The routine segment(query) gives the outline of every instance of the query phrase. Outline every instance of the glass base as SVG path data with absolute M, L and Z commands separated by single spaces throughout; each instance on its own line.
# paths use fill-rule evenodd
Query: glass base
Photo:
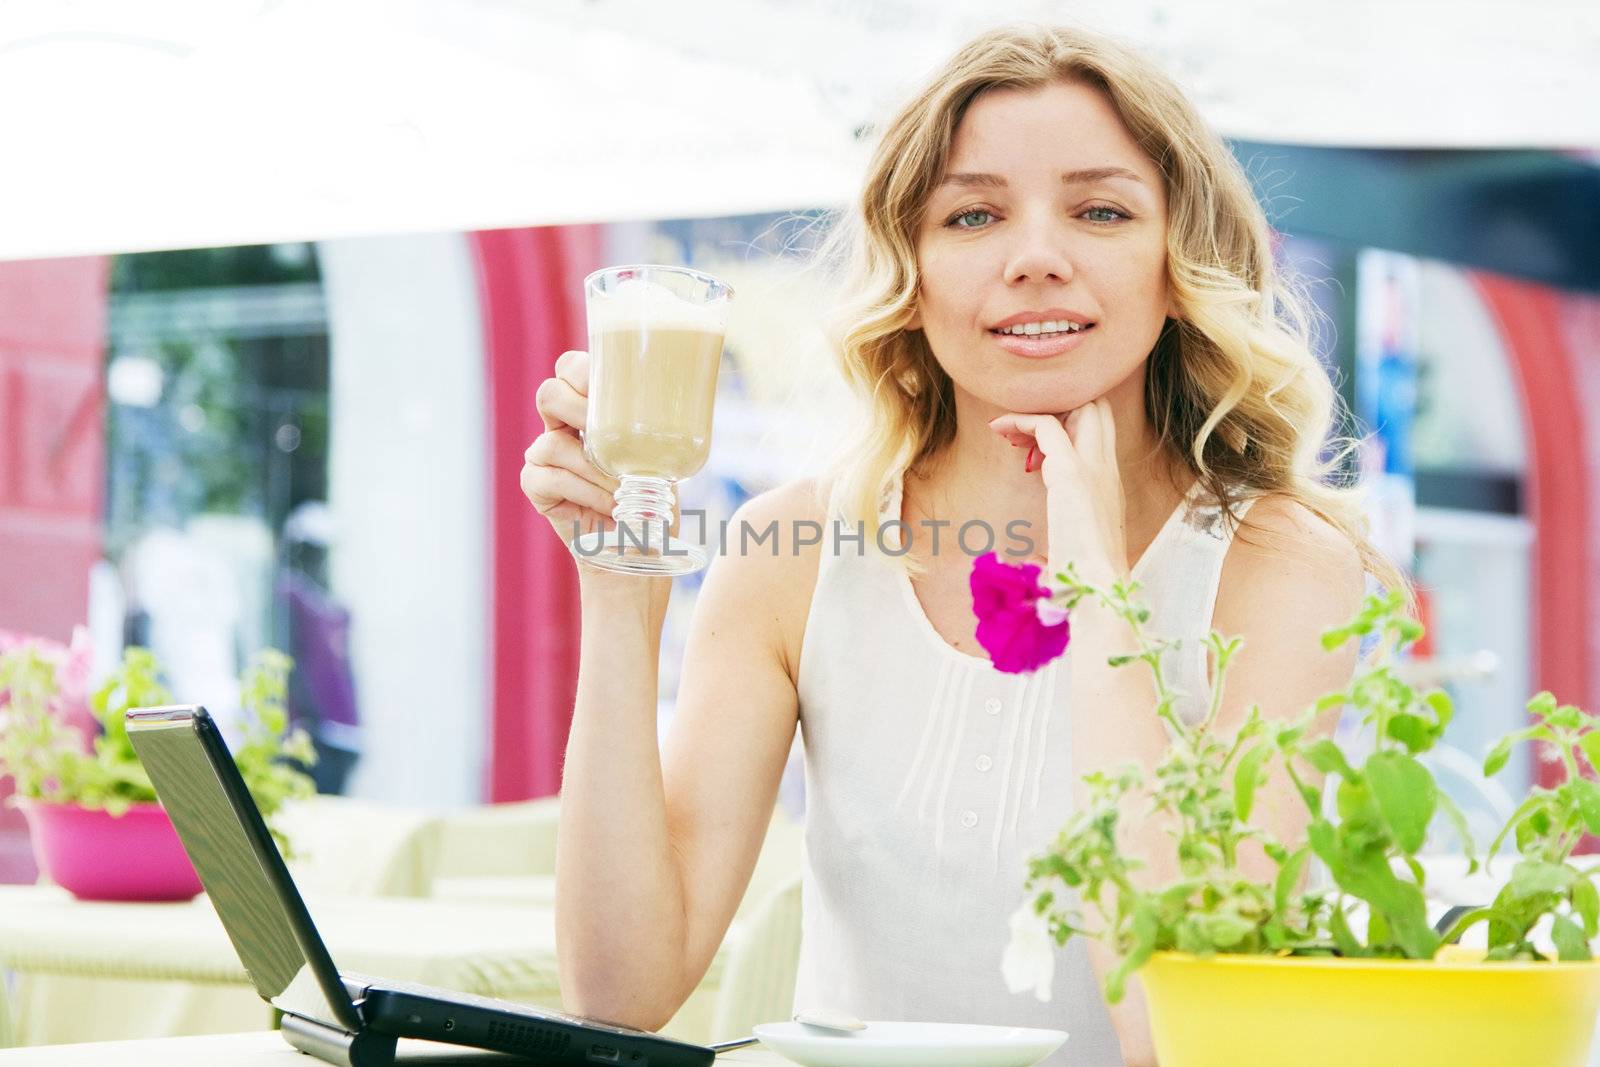
M 708 563 L 707 553 L 699 547 L 675 538 L 666 537 L 664 547 L 662 527 L 654 526 L 646 536 L 636 536 L 630 531 L 625 537 L 618 531 L 597 531 L 579 536 L 569 546 L 580 564 L 612 572 L 642 575 L 669 576 L 688 574 L 704 569 Z

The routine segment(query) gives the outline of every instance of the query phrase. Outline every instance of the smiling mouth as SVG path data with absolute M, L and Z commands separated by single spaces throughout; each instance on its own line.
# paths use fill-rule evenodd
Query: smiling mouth
M 1065 337 L 1088 331 L 1094 327 L 1094 323 L 1081 325 L 1064 321 L 1052 322 L 1032 323 L 999 329 L 991 329 L 986 331 L 995 336 L 1018 337 Z

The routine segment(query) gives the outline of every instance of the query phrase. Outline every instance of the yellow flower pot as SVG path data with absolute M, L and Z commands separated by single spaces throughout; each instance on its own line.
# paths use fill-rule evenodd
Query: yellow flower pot
M 1157 953 L 1139 973 L 1147 995 L 1154 1042 L 1161 1067 L 1319 1067 L 1392 1064 L 1410 1067 L 1585 1067 L 1600 1005 L 1600 963 L 1490 963 L 1474 961 L 1468 952 L 1454 950 L 1433 961 L 1413 961 L 1219 956 L 1208 960 L 1177 953 Z

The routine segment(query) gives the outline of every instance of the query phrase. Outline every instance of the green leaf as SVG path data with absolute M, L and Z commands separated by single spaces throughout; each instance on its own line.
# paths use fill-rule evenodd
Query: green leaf
M 1555 823 L 1552 817 L 1552 806 L 1555 801 L 1553 793 L 1536 793 L 1534 797 L 1539 803 L 1516 827 L 1516 839 L 1518 850 L 1525 854 L 1535 853 L 1550 834 Z
M 1592 834 L 1600 834 L 1600 783 L 1588 778 L 1576 778 L 1566 783 L 1562 788 L 1569 790 L 1575 801 L 1576 806 L 1586 828 Z
M 1368 920 L 1367 946 L 1370 951 L 1389 946 L 1393 940 L 1389 924 L 1383 912 L 1375 910 L 1369 913 Z
M 1264 762 L 1271 755 L 1272 749 L 1266 745 L 1258 745 L 1247 752 L 1240 760 L 1234 771 L 1234 790 L 1235 812 L 1240 822 L 1248 822 L 1253 806 L 1255 794 L 1259 785 L 1264 784 L 1265 776 L 1262 772 Z
M 1578 740 L 1578 744 L 1589 764 L 1592 769 L 1600 773 L 1600 730 L 1590 730 L 1581 735 Z
M 1382 849 L 1369 848 L 1358 851 L 1343 851 L 1336 866 L 1330 864 L 1330 870 L 1341 889 L 1368 902 L 1376 918 L 1380 914 L 1393 934 L 1393 939 L 1409 959 L 1431 959 L 1438 946 L 1438 936 L 1427 921 L 1425 900 L 1419 887 L 1396 877 Z
M 1190 954 L 1203 956 L 1213 951 L 1212 947 L 1200 930 L 1193 916 L 1185 918 L 1176 925 L 1173 944 L 1177 951 Z
M 1340 955 L 1350 958 L 1359 958 L 1366 955 L 1360 943 L 1349 926 L 1347 917 L 1342 906 L 1336 905 L 1331 910 L 1329 916 L 1329 927 Z
M 1547 717 L 1546 721 L 1549 726 L 1560 730 L 1574 731 L 1582 727 L 1583 715 L 1581 709 L 1572 705 L 1561 705 Z
M 1488 857 L 1494 856 L 1499 850 L 1504 839 L 1515 831 L 1520 833 L 1520 823 L 1536 808 L 1547 801 L 1544 795 L 1536 793 L 1526 798 L 1506 821 L 1486 851 Z
M 1387 732 L 1390 737 L 1402 743 L 1412 754 L 1428 750 L 1435 743 L 1437 727 L 1419 716 L 1406 713 L 1400 713 L 1391 717 L 1387 726 Z
M 1201 916 L 1200 922 L 1207 940 L 1220 951 L 1235 947 L 1254 931 L 1254 924 L 1237 915 L 1224 913 Z
M 1378 752 L 1369 757 L 1365 766 L 1367 781 L 1382 817 L 1402 850 L 1414 854 L 1422 848 L 1436 805 L 1437 788 L 1431 775 L 1415 758 L 1396 752 Z
M 1472 926 L 1490 921 L 1497 917 L 1493 908 L 1479 908 L 1461 915 L 1442 933 L 1442 940 L 1444 944 L 1453 944 L 1458 942 L 1461 938 Z
M 1309 847 L 1303 847 L 1295 852 L 1281 866 L 1275 881 L 1274 894 L 1274 914 L 1282 919 L 1289 911 L 1290 901 L 1298 885 L 1302 873 L 1311 855 Z
M 1576 880 L 1572 886 L 1570 898 L 1573 909 L 1583 920 L 1585 936 L 1592 938 L 1600 933 L 1600 893 L 1586 876 Z
M 1355 780 L 1360 778 L 1349 765 L 1342 751 L 1335 742 L 1324 737 L 1305 747 L 1301 755 L 1316 769 L 1326 774 L 1337 772 L 1348 780 Z
M 1527 702 L 1526 709 L 1529 713 L 1541 719 L 1546 719 L 1557 710 L 1557 700 L 1550 691 L 1546 690 L 1537 694 Z
M 1564 865 L 1537 860 L 1524 859 L 1515 865 L 1508 888 L 1514 897 L 1526 898 L 1545 893 L 1565 893 L 1578 877 L 1577 872 Z
M 1557 948 L 1560 961 L 1586 961 L 1592 958 L 1587 938 L 1583 930 L 1567 916 L 1558 915 L 1553 918 L 1551 933 L 1553 941 Z
M 1316 712 L 1320 713 L 1349 702 L 1349 694 L 1341 691 L 1327 694 L 1318 699 L 1314 707 Z
M 1452 721 L 1454 713 L 1453 703 L 1450 697 L 1445 691 L 1436 689 L 1426 694 L 1424 701 L 1434 713 L 1438 730 L 1442 732 L 1447 725 Z
M 1307 836 L 1310 846 L 1315 853 L 1331 870 L 1343 862 L 1338 848 L 1336 833 L 1332 825 L 1326 819 L 1319 817 L 1312 820 L 1307 827 Z
M 1346 836 L 1354 832 L 1367 829 L 1369 825 L 1381 823 L 1381 816 L 1368 784 L 1364 780 L 1341 781 L 1335 792 L 1336 808 L 1342 823 L 1340 836 Z
M 1492 777 L 1505 767 L 1509 759 L 1510 752 L 1514 742 L 1511 736 L 1501 738 L 1495 743 L 1486 757 L 1483 766 L 1483 773 L 1485 777 Z
M 1469 823 L 1465 815 L 1446 790 L 1437 790 L 1437 800 L 1440 808 L 1444 812 L 1451 823 L 1461 847 L 1461 851 L 1469 861 L 1471 868 L 1468 873 L 1476 873 L 1478 862 L 1476 858 L 1476 845 L 1473 839 Z
M 1127 978 L 1147 961 L 1153 953 L 1159 932 L 1159 916 L 1148 898 L 1140 897 L 1135 905 L 1132 920 L 1133 945 L 1115 969 L 1108 974 L 1106 981 L 1106 996 L 1109 1003 L 1118 1004 L 1124 997 Z

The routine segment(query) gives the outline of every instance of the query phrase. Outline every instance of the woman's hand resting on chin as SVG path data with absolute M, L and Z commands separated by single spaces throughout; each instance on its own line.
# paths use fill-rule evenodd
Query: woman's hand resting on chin
M 1029 447 L 1030 467 L 1035 453 L 1042 454 L 1042 473 L 1047 493 L 1047 571 L 1053 575 L 1072 562 L 1082 580 L 1103 588 L 1128 574 L 1124 496 L 1115 447 L 1115 428 L 1109 403 L 1102 398 L 1076 409 L 1065 417 L 1031 414 L 1005 414 L 991 421 L 989 427 L 1015 445 Z

